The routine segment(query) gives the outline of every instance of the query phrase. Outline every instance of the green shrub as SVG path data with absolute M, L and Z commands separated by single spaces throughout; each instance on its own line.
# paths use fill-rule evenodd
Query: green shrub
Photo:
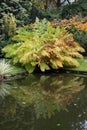
M 75 28 L 68 28 L 68 30 L 69 32 L 74 34 L 74 40 L 80 44 L 85 50 L 84 54 L 87 55 L 87 32 L 85 31 L 79 30 Z
M 16 20 L 14 16 L 12 15 L 14 14 L 9 13 L 8 14 L 4 14 L 3 17 L 3 30 L 6 36 L 10 37 L 14 35 L 16 31 Z
M 17 24 L 19 25 L 28 24 L 29 23 L 29 19 L 30 11 L 32 8 L 31 2 L 30 1 L 20 0 L 3 0 L 1 1 L 0 2 L 0 22 L 2 25 L 3 20 L 2 22 L 2 19 L 4 13 L 8 14 L 6 13 L 11 13 L 15 16 L 17 20 Z
M 3 58 L 4 56 L 4 55 L 1 50 L 2 50 L 2 48 L 11 42 L 11 37 L 15 34 L 16 30 L 16 20 L 14 16 L 12 15 L 14 14 L 9 13 L 8 14 L 4 14 L 3 17 L 3 21 L 2 30 L 2 34 L 0 36 L 0 58 Z
M 0 35 L 0 58 L 4 58 L 4 53 L 2 52 L 2 48 L 3 48 L 11 42 L 11 38 L 8 39 L 8 41 L 5 35 L 6 34 L 1 34 L 3 35 Z
M 14 34 L 15 30 L 15 28 L 17 23 L 17 26 L 23 26 L 24 24 L 28 24 L 30 21 L 30 12 L 32 8 L 32 5 L 30 1 L 26 0 L 27 1 L 23 0 L 1 0 L 0 3 L 0 57 L 3 57 L 4 55 L 5 54 L 1 53 L 1 49 L 7 44 L 8 44 L 10 39 L 9 40 L 9 36 L 12 36 Z M 13 16 L 14 17 L 16 18 L 16 25 L 14 21 L 13 23 L 12 18 Z M 12 17 L 11 16 L 11 15 L 6 15 L 8 14 L 12 14 L 12 16 Z M 8 18 L 5 17 L 10 17 Z M 7 18 L 7 22 L 6 20 Z
M 18 64 L 25 67 L 26 70 L 30 73 L 34 71 L 37 67 L 42 71 L 53 69 L 57 69 L 66 66 L 71 67 L 75 67 L 79 65 L 76 59 L 74 58 L 77 57 L 82 58 L 82 56 L 78 51 L 84 52 L 83 51 L 85 50 L 83 48 L 79 46 L 80 45 L 75 42 L 74 42 L 72 34 L 69 34 L 64 28 L 56 27 L 58 28 L 54 28 L 50 25 L 52 24 L 45 19 L 44 19 L 40 22 L 38 18 L 37 18 L 35 23 L 30 25 L 31 26 L 26 26 L 22 28 L 20 28 L 17 32 L 18 34 L 13 37 L 13 41 L 17 43 L 15 44 L 8 45 L 2 50 L 6 53 L 6 57 L 11 58 L 11 62 L 14 64 Z

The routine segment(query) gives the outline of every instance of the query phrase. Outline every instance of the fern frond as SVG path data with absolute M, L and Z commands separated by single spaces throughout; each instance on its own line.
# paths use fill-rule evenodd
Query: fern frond
M 52 69 L 56 69 L 61 68 L 65 66 L 70 67 L 77 67 L 79 64 L 75 58 L 77 57 L 82 58 L 82 55 L 78 52 L 82 52 L 85 50 L 81 47 L 80 47 L 78 43 L 74 42 L 73 35 L 68 33 L 65 29 L 58 26 L 59 27 L 54 28 L 52 27 L 50 22 L 49 22 L 45 19 L 41 21 L 37 18 L 35 23 L 29 26 L 27 26 L 20 28 L 19 29 L 17 32 L 18 34 L 13 37 L 13 41 L 15 40 L 16 43 L 14 44 L 9 45 L 4 48 L 3 51 L 4 52 L 6 53 L 6 57 L 11 58 L 11 63 L 16 64 L 20 64 L 20 65 L 25 67 L 28 72 L 31 73 L 38 67 L 44 72 L 44 71 Z

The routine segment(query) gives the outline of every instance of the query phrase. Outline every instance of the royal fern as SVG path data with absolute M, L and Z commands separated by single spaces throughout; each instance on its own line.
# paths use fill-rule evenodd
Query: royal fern
M 82 52 L 85 50 L 81 47 L 80 47 L 78 43 L 74 42 L 73 37 L 73 35 L 68 33 L 65 29 L 58 26 L 59 27 L 54 28 L 52 27 L 50 22 L 49 22 L 45 19 L 41 21 L 37 18 L 35 23 L 25 27 L 21 28 L 17 31 L 18 34 L 13 37 L 13 41 L 17 42 L 14 44 L 7 45 L 2 51 L 6 53 L 6 57 L 11 58 L 11 62 L 14 64 L 20 64 L 20 65 L 25 67 L 26 70 L 30 73 L 31 73 L 38 67 L 39 67 L 41 71 L 49 70 L 53 68 L 53 69 L 57 69 L 65 66 L 72 67 L 78 66 L 78 63 L 76 59 L 75 58 L 77 57 L 82 58 L 82 55 L 78 52 Z
M 51 22 L 52 27 L 57 27 L 58 26 L 66 28 L 75 28 L 79 30 L 87 31 L 87 17 L 81 18 L 77 16 L 75 16 L 70 19 L 64 19 L 60 21 L 55 21 Z

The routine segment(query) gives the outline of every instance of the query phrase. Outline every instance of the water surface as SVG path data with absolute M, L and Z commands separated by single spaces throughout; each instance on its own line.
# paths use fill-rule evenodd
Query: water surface
M 87 130 L 87 77 L 79 76 L 77 76 L 73 74 L 57 74 L 53 73 L 55 74 L 36 74 L 27 76 L 24 78 L 17 80 L 6 82 L 0 82 L 0 130 Z

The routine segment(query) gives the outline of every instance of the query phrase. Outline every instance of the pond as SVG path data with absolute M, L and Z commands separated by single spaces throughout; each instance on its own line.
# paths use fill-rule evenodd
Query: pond
M 75 75 L 76 74 L 63 74 L 53 73 L 51 74 L 31 74 L 28 76 L 24 77 L 21 79 L 10 81 L 0 82 L 0 130 L 87 130 L 87 77 Z

